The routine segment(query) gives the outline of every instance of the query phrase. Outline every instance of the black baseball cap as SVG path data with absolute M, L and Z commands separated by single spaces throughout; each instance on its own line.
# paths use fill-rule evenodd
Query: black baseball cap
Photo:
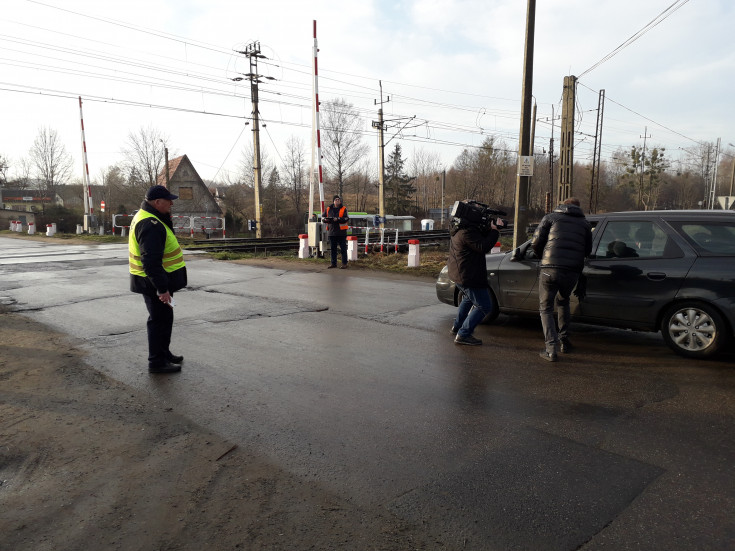
M 163 199 L 174 200 L 178 198 L 178 195 L 173 194 L 165 187 L 160 185 L 156 185 L 149 188 L 146 194 L 145 199 L 151 201 L 157 199 Z

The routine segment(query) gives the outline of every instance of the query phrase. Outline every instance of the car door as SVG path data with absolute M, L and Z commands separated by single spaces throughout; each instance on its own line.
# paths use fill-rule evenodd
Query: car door
M 604 227 L 596 229 L 602 233 L 591 256 L 587 261 L 584 273 L 587 279 L 587 296 L 576 308 L 577 314 L 588 320 L 634 328 L 655 329 L 659 310 L 675 297 L 695 258 L 686 254 L 670 235 L 672 229 L 651 219 L 632 217 L 628 219 L 608 220 Z
M 505 255 L 496 274 L 489 273 L 489 280 L 497 275 L 498 298 L 501 310 L 510 311 L 533 311 L 538 312 L 539 307 L 538 296 L 538 260 L 530 246 L 530 240 L 516 249 L 513 253 Z

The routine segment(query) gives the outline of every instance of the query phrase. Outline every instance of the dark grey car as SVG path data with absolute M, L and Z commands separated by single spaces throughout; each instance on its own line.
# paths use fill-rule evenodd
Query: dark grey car
M 666 343 L 676 352 L 684 356 L 700 358 L 715 355 L 732 339 L 735 317 L 735 211 L 692 210 L 609 213 L 587 217 L 593 227 L 593 251 L 585 263 L 584 274 L 587 280 L 587 296 L 581 301 L 572 295 L 572 320 L 593 324 L 647 331 L 661 331 Z M 487 255 L 488 282 L 498 308 L 487 317 L 492 320 L 500 313 L 538 316 L 538 260 L 527 242 L 513 251 Z M 458 292 L 444 267 L 436 283 L 437 296 L 442 302 L 458 305 Z

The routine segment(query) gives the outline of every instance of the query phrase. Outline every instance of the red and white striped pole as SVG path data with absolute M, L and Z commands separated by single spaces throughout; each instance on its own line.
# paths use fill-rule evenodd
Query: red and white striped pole
M 314 120 L 315 124 L 316 149 L 317 155 L 319 188 L 320 206 L 320 211 L 322 214 L 325 210 L 325 206 L 323 184 L 323 174 L 321 150 L 320 125 L 320 107 L 318 87 L 318 60 L 317 27 L 317 22 L 313 19 L 314 53 L 314 78 L 315 110 L 315 116 Z
M 94 209 L 92 201 L 87 154 L 85 134 L 82 110 L 82 100 L 80 95 L 79 98 L 80 117 L 81 125 L 81 131 L 83 155 L 84 171 L 84 200 L 85 222 L 85 230 L 89 231 L 90 230 L 87 216 L 93 216 L 94 212 Z

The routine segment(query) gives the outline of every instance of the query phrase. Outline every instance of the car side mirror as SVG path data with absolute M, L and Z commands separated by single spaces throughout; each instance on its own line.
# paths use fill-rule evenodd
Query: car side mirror
M 517 261 L 521 260 L 522 256 L 521 250 L 520 247 L 518 247 L 514 249 L 512 254 L 510 258 L 510 261 Z

